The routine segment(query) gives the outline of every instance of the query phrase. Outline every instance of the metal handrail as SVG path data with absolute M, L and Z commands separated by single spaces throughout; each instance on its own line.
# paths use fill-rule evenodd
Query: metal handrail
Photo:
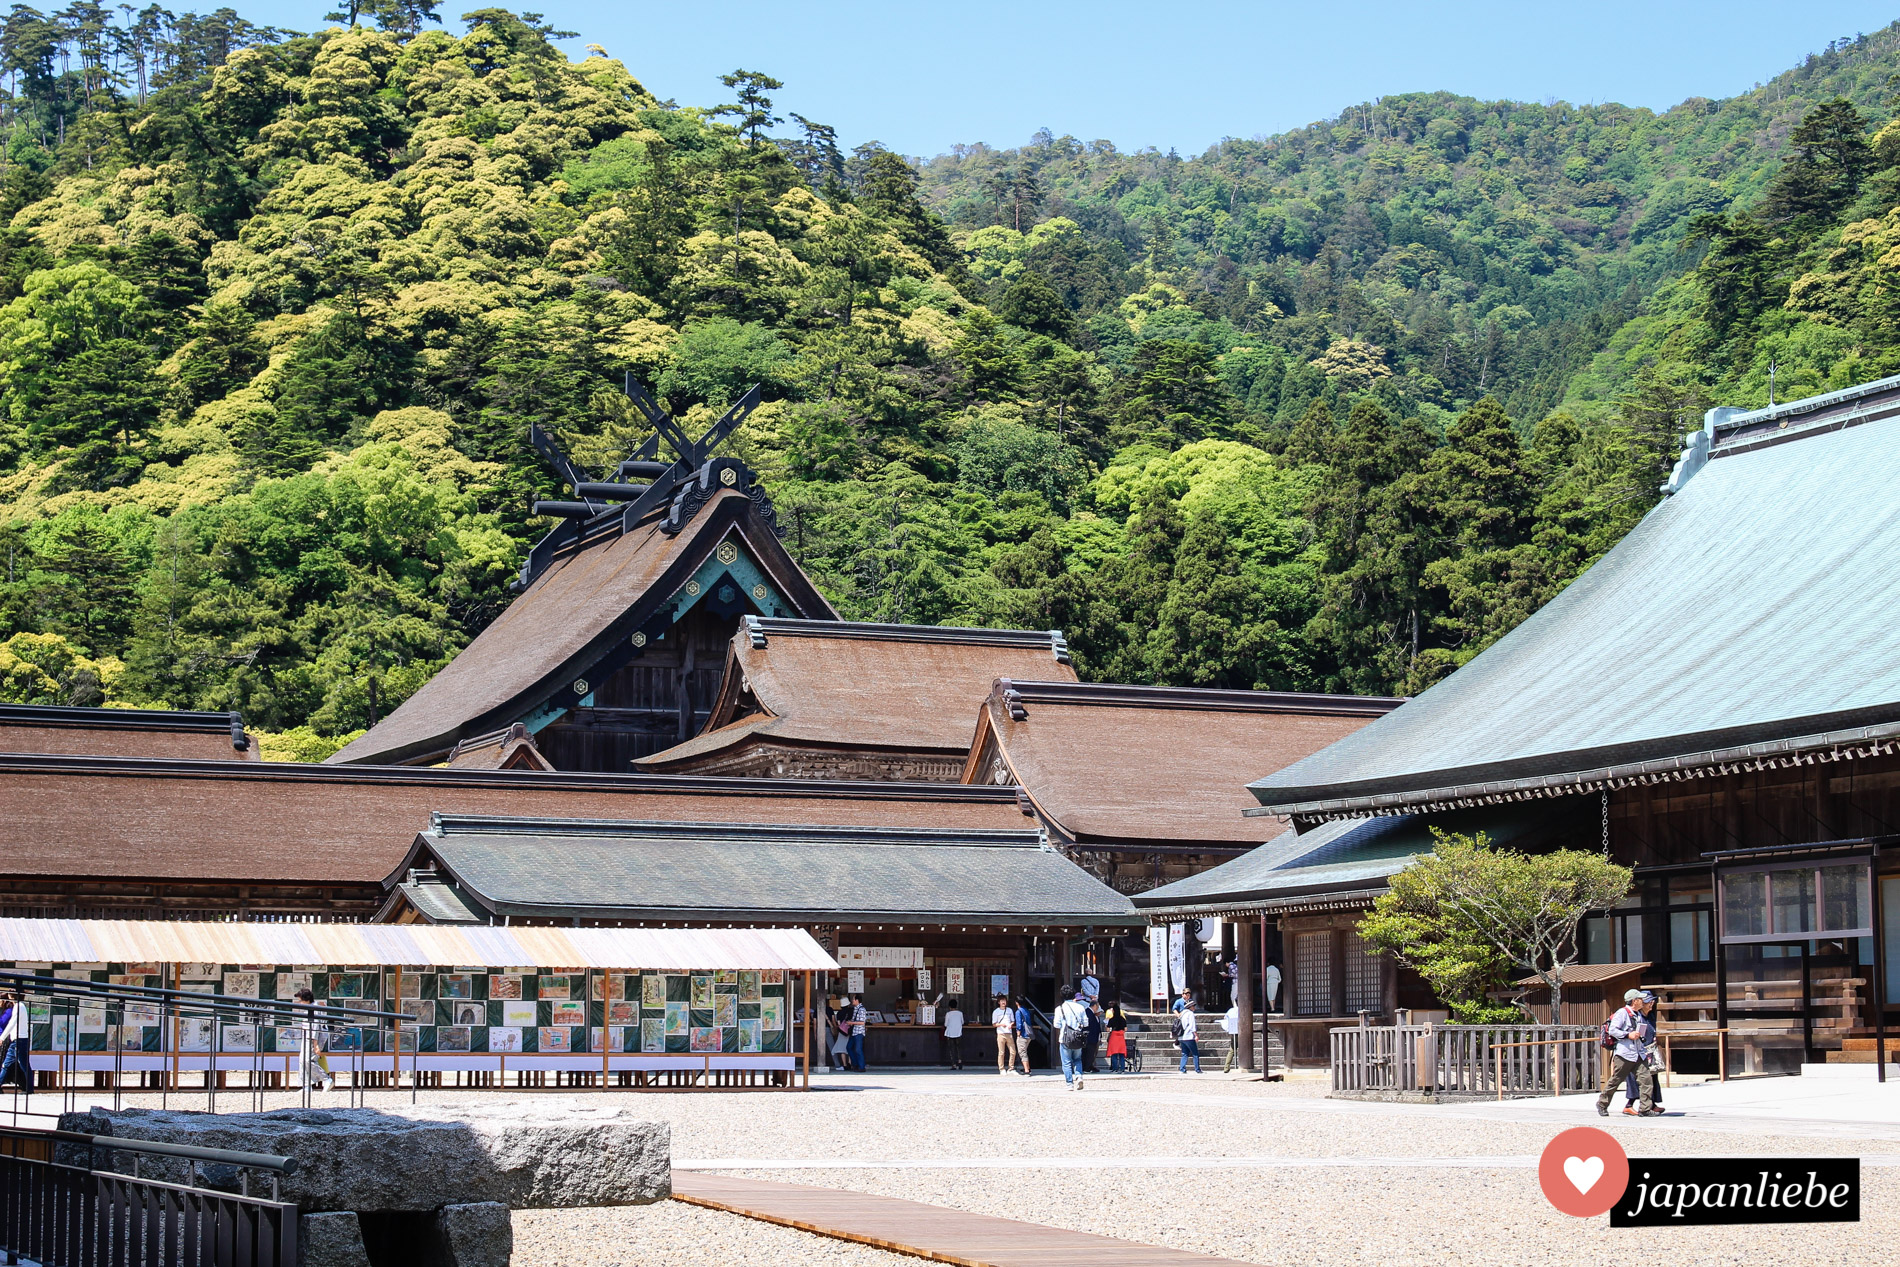
M 201 1018 L 236 1013 L 245 1026 L 278 1025 L 306 1030 L 369 1029 L 394 1036 L 390 1047 L 392 1086 L 400 1087 L 402 1032 L 410 1018 L 405 1013 L 331 1006 L 325 1003 L 260 998 L 42 976 L 13 969 L 0 969 L 0 989 L 48 1000 L 49 1006 L 60 1008 L 100 1007 L 110 1013 L 141 1005 L 169 1009 L 175 1022 L 189 1015 Z M 205 1090 L 209 1106 L 215 1112 L 219 1051 L 212 1048 L 205 1073 Z M 353 1048 L 351 1099 L 362 1096 L 365 1052 Z M 258 1075 L 265 1067 L 265 1053 L 253 1051 L 252 1098 L 257 1109 L 263 1105 Z M 418 1093 L 418 1065 L 413 1051 L 410 1057 L 412 1101 Z M 66 1059 L 74 1052 L 54 1050 L 64 1072 Z M 120 1086 L 114 1076 L 114 1106 L 119 1104 Z M 123 1045 L 113 1047 L 114 1055 L 123 1055 Z M 174 1061 L 182 1053 L 173 1046 Z M 70 1108 L 70 1087 L 64 1092 Z
M 289 1175 L 294 1174 L 298 1167 L 297 1158 L 241 1151 L 55 1130 L 43 1132 L 0 1128 L 0 1133 L 27 1138 L 50 1138 L 58 1142 L 74 1144 L 109 1150 L 166 1156 L 195 1161 L 231 1165 Z
M 398 1020 L 408 1019 L 404 1013 L 335 1008 L 323 1003 L 265 999 L 154 987 L 134 986 L 47 977 L 0 968 L 0 985 L 17 984 L 23 992 L 57 995 L 85 993 L 103 1000 L 150 1002 L 173 1001 L 210 1009 L 280 1012 L 302 1016 L 317 1014 L 342 1018 L 367 1017 Z

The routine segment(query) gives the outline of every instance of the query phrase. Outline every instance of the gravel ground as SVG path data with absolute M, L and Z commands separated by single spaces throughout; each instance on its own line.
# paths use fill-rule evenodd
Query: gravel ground
M 926 1260 L 841 1241 L 680 1202 L 664 1202 L 653 1206 L 594 1209 L 517 1211 L 513 1217 L 515 1241 L 514 1267 L 656 1267 L 733 1267 L 737 1264 L 817 1265 L 821 1267 L 915 1267 Z
M 1325 1082 L 1306 1078 L 1272 1085 L 1211 1076 L 1098 1078 L 1081 1094 L 1066 1093 L 1057 1077 L 921 1076 L 868 1085 L 819 1076 L 812 1094 L 662 1094 L 510 1091 L 547 1106 L 625 1104 L 671 1124 L 675 1159 L 728 1161 L 727 1173 L 882 1194 L 1282 1267 L 1357 1262 L 1442 1265 L 1449 1258 L 1573 1267 L 1628 1262 L 1633 1243 L 1640 1258 L 1682 1267 L 1710 1264 L 1872 1264 L 1890 1261 L 1900 1236 L 1900 1165 L 1864 1167 L 1862 1223 L 1612 1232 L 1604 1219 L 1578 1220 L 1557 1213 L 1541 1198 L 1534 1169 L 1493 1162 L 1535 1156 L 1566 1122 L 1501 1120 L 1473 1108 L 1347 1104 L 1324 1100 Z M 516 1222 L 521 1267 L 582 1262 L 689 1264 L 742 1262 L 908 1264 L 920 1261 L 677 1203 L 635 1209 L 520 1212 Z M 1773 1123 L 1713 1122 L 1702 1128 L 1590 1117 L 1637 1155 L 1795 1156 L 1900 1154 L 1900 1139 L 1891 1128 L 1830 1127 L 1817 1133 L 1776 1135 Z M 1226 1167 L 1146 1166 L 1149 1161 L 1224 1158 L 1328 1159 L 1348 1164 Z M 964 1159 L 1023 1159 L 1025 1165 L 951 1170 L 930 1163 Z M 771 1164 L 798 1161 L 908 1162 L 907 1166 L 809 1167 Z M 423 1103 L 479 1100 L 493 1092 L 424 1092 Z M 1133 1159 L 1120 1166 L 1034 1164 L 1053 1158 Z

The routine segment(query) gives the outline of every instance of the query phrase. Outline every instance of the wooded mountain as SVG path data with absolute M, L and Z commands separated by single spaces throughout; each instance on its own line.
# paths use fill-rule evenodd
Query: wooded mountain
M 601 49 L 571 63 L 538 18 L 489 8 L 465 15 L 463 35 L 425 28 L 433 8 L 388 0 L 309 37 L 252 26 L 237 15 L 12 7 L 0 45 L 0 699 L 241 709 L 289 755 L 317 756 L 418 687 L 502 608 L 552 482 L 524 441 L 533 420 L 599 474 L 643 434 L 617 385 L 629 372 L 697 420 L 759 381 L 768 398 L 738 441 L 773 493 L 792 549 L 845 615 L 871 620 L 1064 627 L 1086 677 L 1195 685 L 1416 692 L 1477 652 L 1575 577 L 1649 507 L 1680 439 L 1707 405 L 1784 399 L 1900 370 L 1890 249 L 1900 242 L 1900 130 L 1890 126 L 1900 27 L 1837 43 L 1749 94 L 1667 110 L 1476 101 L 1442 93 L 1383 98 L 1292 134 L 1221 144 L 1191 159 L 1041 133 L 1027 146 L 910 160 L 793 114 L 797 89 L 740 69 L 708 108 L 662 103 Z

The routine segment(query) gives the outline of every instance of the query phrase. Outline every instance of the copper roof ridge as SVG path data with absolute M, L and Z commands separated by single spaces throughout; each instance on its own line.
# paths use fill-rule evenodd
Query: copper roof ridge
M 1019 702 L 1087 706 L 1167 708 L 1271 713 L 1350 715 L 1384 715 L 1406 702 L 1405 698 L 1125 684 L 1027 680 L 998 678 L 991 696 L 1014 694 Z
M 433 841 L 458 836 L 514 835 L 664 839 L 688 836 L 696 840 L 756 841 L 763 839 L 811 844 L 830 843 L 923 844 L 951 847 L 1044 848 L 1044 836 L 1037 828 L 985 828 L 837 825 L 755 822 L 742 823 L 681 820 L 630 820 L 432 813 L 429 829 L 421 834 Z
M 809 779 L 772 779 L 725 776 L 531 771 L 289 762 L 261 762 L 0 752 L 0 772 L 56 775 L 268 780 L 290 782 L 460 786 L 510 784 L 524 788 L 778 797 L 800 799 L 925 800 L 1014 803 L 1014 789 L 940 782 Z
M 1050 647 L 1058 663 L 1069 663 L 1069 653 L 1065 635 L 1059 630 L 1040 631 L 959 626 L 912 625 L 805 619 L 747 615 L 743 624 L 754 649 L 766 648 L 771 637 L 805 637 L 1031 648 Z
M 85 727 L 223 733 L 242 725 L 242 714 L 235 711 L 201 711 L 88 707 L 0 703 L 0 724 L 27 724 L 49 727 Z

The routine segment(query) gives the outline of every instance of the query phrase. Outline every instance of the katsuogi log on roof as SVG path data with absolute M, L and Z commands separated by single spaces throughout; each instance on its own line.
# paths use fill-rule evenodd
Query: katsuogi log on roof
M 996 678 L 1029 675 L 1075 681 L 1064 636 L 1057 632 L 748 618 L 732 639 L 725 676 L 706 731 L 688 742 L 637 761 L 639 768 L 654 771 L 756 775 L 957 780 L 967 758 L 976 709 Z
M 564 770 L 625 771 L 630 760 L 690 738 L 703 725 L 718 689 L 727 638 L 743 614 L 832 619 L 836 614 L 781 545 L 771 503 L 744 463 L 711 453 L 760 399 L 755 387 L 696 441 L 628 380 L 626 392 L 656 430 L 606 481 L 589 479 L 536 427 L 529 440 L 580 500 L 536 505 L 535 511 L 564 519 L 529 554 L 516 600 L 457 657 L 386 719 L 330 759 L 341 764 L 429 764 L 443 759 L 463 740 L 522 723 L 549 764 Z M 676 456 L 670 463 L 659 456 L 662 438 Z

